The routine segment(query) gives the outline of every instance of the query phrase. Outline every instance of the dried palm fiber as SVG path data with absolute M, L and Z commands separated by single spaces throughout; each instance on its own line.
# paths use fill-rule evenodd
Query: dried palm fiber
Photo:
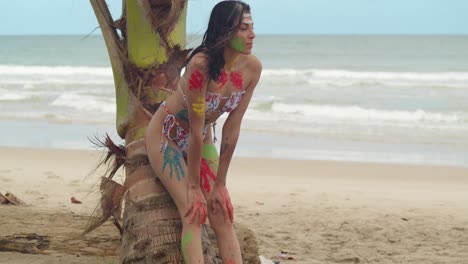
M 106 154 L 97 165 L 96 170 L 103 165 L 107 165 L 106 171 L 101 179 L 100 189 L 101 197 L 100 201 L 93 213 L 85 228 L 83 235 L 90 232 L 104 223 L 113 215 L 114 220 L 112 220 L 121 233 L 122 231 L 119 221 L 121 212 L 121 204 L 126 188 L 122 185 L 112 180 L 113 177 L 118 170 L 126 164 L 126 157 L 127 151 L 125 145 L 116 145 L 111 139 L 107 133 L 105 139 L 106 140 L 101 140 L 96 136 L 91 142 L 99 147 L 106 148 L 107 152 Z
M 124 73 L 129 88 L 134 96 L 140 101 L 143 107 L 153 115 L 160 105 L 165 100 L 176 91 L 177 86 L 180 76 L 181 70 L 185 63 L 191 50 L 191 49 L 182 50 L 180 46 L 176 44 L 169 53 L 168 60 L 161 64 L 156 63 L 143 69 L 126 60 Z

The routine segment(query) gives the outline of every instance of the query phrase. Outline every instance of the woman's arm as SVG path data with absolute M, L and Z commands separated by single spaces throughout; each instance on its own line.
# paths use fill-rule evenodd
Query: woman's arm
M 230 113 L 224 124 L 222 132 L 222 137 L 218 171 L 216 180 L 216 184 L 222 186 L 226 186 L 226 177 L 228 168 L 235 149 L 240 132 L 241 121 L 247 109 L 255 88 L 259 80 L 261 74 L 262 68 L 261 62 L 254 56 L 251 56 L 251 60 L 248 69 L 252 74 L 253 76 L 250 82 L 246 88 L 246 92 L 239 105 L 235 110 Z
M 193 57 L 187 67 L 185 88 L 187 99 L 188 117 L 190 129 L 189 132 L 189 142 L 187 152 L 187 164 L 189 183 L 189 189 L 200 189 L 200 166 L 201 154 L 203 143 L 203 134 L 205 114 L 205 98 L 206 88 L 209 80 L 207 70 L 208 63 L 204 55 L 200 54 Z

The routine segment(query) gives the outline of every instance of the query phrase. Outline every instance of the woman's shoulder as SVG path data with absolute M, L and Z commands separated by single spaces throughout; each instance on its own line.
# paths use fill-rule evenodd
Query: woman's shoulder
M 251 71 L 260 72 L 262 71 L 262 64 L 259 58 L 254 55 L 246 55 L 246 64 L 247 66 Z
M 207 70 L 209 64 L 208 57 L 205 53 L 201 52 L 199 52 L 194 55 L 193 56 L 187 64 L 187 68 L 195 68 Z

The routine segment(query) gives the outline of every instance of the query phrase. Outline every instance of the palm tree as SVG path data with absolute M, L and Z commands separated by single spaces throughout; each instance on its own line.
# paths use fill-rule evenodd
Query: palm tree
M 180 248 L 181 242 L 181 221 L 176 207 L 171 198 L 150 167 L 146 153 L 144 139 L 147 125 L 152 115 L 163 101 L 174 91 L 184 62 L 189 52 L 185 49 L 187 0 L 123 0 L 122 16 L 114 22 L 105 0 L 90 0 L 101 30 L 110 58 L 114 78 L 117 106 L 116 126 L 118 134 L 125 142 L 125 146 L 114 144 L 109 137 L 99 143 L 108 148 L 107 156 L 100 164 L 112 162 L 108 175 L 102 179 L 101 186 L 102 197 L 101 204 L 102 213 L 90 221 L 85 233 L 89 232 L 103 223 L 113 216 L 115 225 L 120 229 L 122 240 L 120 257 L 121 263 L 182 263 L 183 259 Z M 218 263 L 214 248 L 211 244 L 205 228 L 203 239 L 205 254 L 205 263 Z M 122 186 L 111 179 L 122 164 L 125 168 L 126 179 Z M 214 159 L 210 164 L 217 164 L 217 154 L 205 156 Z M 213 149 L 211 145 L 204 153 Z

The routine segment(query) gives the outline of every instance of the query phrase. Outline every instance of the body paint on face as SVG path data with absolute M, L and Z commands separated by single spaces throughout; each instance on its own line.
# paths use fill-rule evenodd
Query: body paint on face
M 192 103 L 192 110 L 200 116 L 202 116 L 205 111 L 205 102 L 204 98 L 200 97 L 198 97 L 196 101 L 197 102 Z
M 164 152 L 164 161 L 162 169 L 163 174 L 167 165 L 170 169 L 170 173 L 169 175 L 171 179 L 172 177 L 175 172 L 178 181 L 179 181 L 185 176 L 183 168 L 181 162 L 183 158 L 180 152 L 168 145 Z
M 202 73 L 197 69 L 191 75 L 189 82 L 189 90 L 194 91 L 198 90 L 202 93 L 203 85 L 205 79 Z
M 201 159 L 200 170 L 200 186 L 205 192 L 209 193 L 211 190 L 211 188 L 209 180 L 210 178 L 212 181 L 216 181 L 216 177 L 215 175 L 208 164 L 206 159 L 204 158 Z
M 188 122 L 189 122 L 188 115 L 188 110 L 186 109 L 185 109 L 181 110 L 181 111 L 177 113 L 177 118 L 183 121 Z
M 230 76 L 230 80 L 234 87 L 238 90 L 242 90 L 243 88 L 243 77 L 241 72 L 231 72 Z
M 185 263 L 188 263 L 188 259 L 186 254 L 185 249 L 190 242 L 191 242 L 193 235 L 191 231 L 189 231 L 183 238 L 181 242 L 182 252 Z
M 230 46 L 231 48 L 240 53 L 244 52 L 246 50 L 246 46 L 242 38 L 238 37 L 234 37 L 231 41 Z
M 249 13 L 244 13 L 243 15 L 243 19 L 242 23 L 245 24 L 253 24 L 253 22 L 252 15 Z

